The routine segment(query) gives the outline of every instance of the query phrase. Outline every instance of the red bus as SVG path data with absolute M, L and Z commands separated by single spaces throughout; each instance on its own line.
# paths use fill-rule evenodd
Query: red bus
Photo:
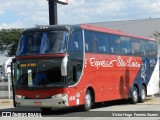
M 120 31 L 83 24 L 84 25 L 68 25 L 64 26 L 60 25 L 56 26 L 41 26 L 25 30 L 21 36 L 15 59 L 12 62 L 12 82 L 14 107 L 37 107 L 43 110 L 51 110 L 51 108 L 60 108 L 72 106 L 81 106 L 85 110 L 89 110 L 94 103 L 113 100 L 124 99 L 129 99 L 131 103 L 143 102 L 147 95 L 153 95 L 159 91 L 159 66 L 157 54 L 157 42 L 153 39 L 130 35 Z

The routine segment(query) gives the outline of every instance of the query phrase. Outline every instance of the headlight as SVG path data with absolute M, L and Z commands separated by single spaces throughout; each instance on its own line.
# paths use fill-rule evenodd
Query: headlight
M 63 93 L 62 94 L 58 94 L 51 97 L 53 98 L 61 98 L 65 96 L 67 94 Z
M 25 98 L 25 96 L 19 95 L 15 95 L 16 98 L 23 99 Z

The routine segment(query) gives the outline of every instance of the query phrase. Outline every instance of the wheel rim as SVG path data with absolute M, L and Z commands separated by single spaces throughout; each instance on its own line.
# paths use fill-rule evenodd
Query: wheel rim
M 142 100 L 144 100 L 146 96 L 145 93 L 145 89 L 142 89 L 141 94 Z
M 133 97 L 134 101 L 137 101 L 138 99 L 138 94 L 135 88 L 133 92 Z
M 85 97 L 85 101 L 86 105 L 85 103 L 87 109 L 88 108 L 91 106 L 91 97 L 90 93 L 87 93 Z

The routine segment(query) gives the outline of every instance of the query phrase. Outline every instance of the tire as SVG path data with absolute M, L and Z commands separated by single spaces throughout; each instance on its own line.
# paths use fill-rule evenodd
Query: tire
M 143 85 L 140 93 L 139 102 L 142 103 L 145 101 L 146 97 L 146 90 L 144 86 Z
M 41 110 L 43 113 L 47 113 L 51 111 L 53 109 L 51 108 L 41 108 Z
M 137 87 L 134 86 L 132 91 L 130 100 L 131 104 L 136 104 L 138 101 L 138 91 Z
M 91 109 L 92 105 L 92 95 L 89 89 L 88 91 L 87 89 L 84 100 L 85 101 L 83 107 L 82 105 L 82 110 L 85 111 L 89 111 Z

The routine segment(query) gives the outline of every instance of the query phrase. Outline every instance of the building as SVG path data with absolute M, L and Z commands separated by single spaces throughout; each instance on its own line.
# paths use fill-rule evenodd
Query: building
M 91 23 L 89 24 L 97 26 L 110 28 L 120 30 L 126 33 L 140 36 L 148 37 L 152 37 L 155 35 L 153 35 L 156 31 L 160 32 L 160 18 L 151 18 L 147 19 L 133 20 L 119 21 L 103 22 Z
M 113 29 L 120 30 L 126 33 L 145 37 L 150 37 L 154 38 L 159 42 L 158 45 L 159 46 L 158 49 L 159 57 L 160 55 L 160 36 L 157 38 L 155 38 L 154 33 L 159 32 L 160 34 L 160 18 L 150 18 L 146 19 L 132 20 L 121 21 L 118 21 L 104 22 L 90 23 L 88 24 L 101 27 L 105 27 Z

